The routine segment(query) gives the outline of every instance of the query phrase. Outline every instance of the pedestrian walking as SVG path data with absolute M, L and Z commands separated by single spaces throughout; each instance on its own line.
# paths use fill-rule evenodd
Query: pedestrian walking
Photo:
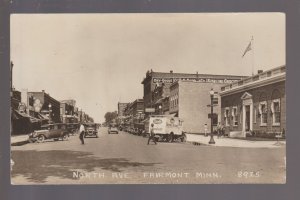
M 217 131 L 218 139 L 222 134 L 222 128 L 223 130 L 221 123 L 219 122 L 217 126 Z
M 208 127 L 206 123 L 204 126 L 204 132 L 206 138 L 208 131 Z
M 85 128 L 83 124 L 81 123 L 79 131 L 79 139 L 81 140 L 81 144 L 84 144 L 84 140 Z
M 154 131 L 154 127 L 153 129 L 154 125 L 152 122 L 150 129 L 150 134 L 147 145 L 149 145 L 151 139 L 155 144 L 157 144 L 156 141 Z

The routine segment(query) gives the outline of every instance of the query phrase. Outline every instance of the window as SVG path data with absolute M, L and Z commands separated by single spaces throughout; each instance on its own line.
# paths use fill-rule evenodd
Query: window
M 266 126 L 267 122 L 267 105 L 266 100 L 265 102 L 261 102 L 260 104 L 259 111 L 261 124 L 259 125 L 263 126 Z
M 233 107 L 232 110 L 232 116 L 233 122 L 233 126 L 237 126 L 238 124 L 238 120 L 237 107 Z
M 280 99 L 276 99 L 272 101 L 271 109 L 272 115 L 272 121 L 273 125 L 277 126 L 280 125 L 280 114 L 281 116 L 280 109 Z
M 257 114 L 256 107 L 254 107 L 254 114 L 253 123 L 256 123 Z
M 229 108 L 225 108 L 224 114 L 225 122 L 225 126 L 229 126 Z

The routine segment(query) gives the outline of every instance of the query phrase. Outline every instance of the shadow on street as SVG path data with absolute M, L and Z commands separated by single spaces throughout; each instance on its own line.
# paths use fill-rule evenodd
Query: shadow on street
M 31 181 L 36 182 L 42 183 L 46 182 L 47 177 L 51 176 L 55 176 L 61 178 L 73 179 L 72 172 L 76 170 L 83 170 L 89 172 L 95 171 L 95 168 L 100 168 L 104 170 L 108 170 L 114 172 L 122 172 L 122 168 L 133 167 L 153 166 L 158 163 L 148 163 L 130 162 L 129 160 L 121 158 L 114 158 L 104 159 L 93 157 L 91 153 L 86 152 L 72 151 L 61 150 L 41 151 L 29 150 L 31 151 L 12 151 L 12 159 L 16 161 L 13 167 L 12 173 L 12 177 L 20 175 L 24 176 Z

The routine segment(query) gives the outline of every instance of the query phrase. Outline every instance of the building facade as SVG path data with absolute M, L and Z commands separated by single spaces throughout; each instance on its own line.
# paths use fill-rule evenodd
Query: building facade
M 60 107 L 61 121 L 64 123 L 76 123 L 78 122 L 78 118 L 75 111 L 76 101 L 72 99 L 68 100 L 61 100 L 60 103 Z
M 142 121 L 144 118 L 144 103 L 143 99 L 136 99 L 136 100 L 128 104 L 127 105 L 124 111 L 125 119 L 125 125 L 134 128 L 142 128 L 143 124 L 142 125 Z
M 11 133 L 12 135 L 23 134 L 27 134 L 35 130 L 39 129 L 42 124 L 42 120 L 41 120 L 37 118 L 33 115 L 29 115 L 28 112 L 28 107 L 26 103 L 22 99 L 22 92 L 14 90 L 12 91 L 11 104 Z
M 60 107 L 60 102 L 52 97 L 47 93 L 43 90 L 41 91 L 43 92 L 28 92 L 28 98 L 32 98 L 33 103 L 32 107 L 30 104 L 29 111 L 30 113 L 35 112 L 41 113 L 44 115 L 48 116 L 50 121 L 54 123 L 59 123 L 61 122 Z
M 275 137 L 276 134 L 285 134 L 286 126 L 286 98 L 285 91 L 286 69 L 285 65 L 260 73 L 232 84 L 229 84 L 221 88 L 221 118 L 227 132 L 230 136 L 235 137 L 257 136 L 260 137 Z
M 169 104 L 168 104 L 170 93 L 170 86 L 163 83 L 156 83 L 156 85 L 152 93 L 152 98 L 153 102 L 154 114 L 160 115 L 169 113 Z
M 241 79 L 245 76 L 221 75 L 200 74 L 196 73 L 195 74 L 179 73 L 175 73 L 171 70 L 169 73 L 163 72 L 155 72 L 151 70 L 146 72 L 146 76 L 141 83 L 144 85 L 144 97 L 143 95 L 144 105 L 145 109 L 152 108 L 153 108 L 157 105 L 157 101 L 154 100 L 155 96 L 154 94 L 153 94 L 156 89 L 158 85 L 163 85 L 165 91 L 174 83 L 180 80 L 195 81 L 201 82 L 204 83 L 214 83 L 225 84 L 234 82 Z M 168 112 L 165 107 L 161 109 L 165 109 L 165 113 L 169 113 Z M 169 98 L 166 94 L 164 98 Z M 166 99 L 163 101 L 166 102 Z
M 170 114 L 180 118 L 183 120 L 183 129 L 185 132 L 196 133 L 205 133 L 206 129 L 210 132 L 211 119 L 208 117 L 211 112 L 211 108 L 209 106 L 211 103 L 210 91 L 213 89 L 215 93 L 214 98 L 214 103 L 215 105 L 213 109 L 214 113 L 213 118 L 213 124 L 215 128 L 221 119 L 220 115 L 221 111 L 220 98 L 218 94 L 223 84 L 215 83 L 205 83 L 197 81 L 179 81 L 172 84 L 170 88 L 169 107 L 169 112 Z
M 118 102 L 118 117 L 123 117 L 124 115 L 124 111 L 126 107 L 128 104 L 129 103 L 122 103 Z

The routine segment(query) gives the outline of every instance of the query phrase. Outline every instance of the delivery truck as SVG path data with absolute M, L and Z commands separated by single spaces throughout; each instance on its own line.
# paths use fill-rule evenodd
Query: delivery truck
M 148 135 L 150 134 L 151 124 L 153 124 L 153 128 L 155 136 L 156 137 L 158 141 L 162 141 L 169 142 L 178 141 L 185 142 L 186 140 L 186 136 L 184 132 L 183 131 L 183 120 L 177 117 L 174 117 L 170 115 L 151 115 L 144 121 L 145 127 L 145 131 Z

